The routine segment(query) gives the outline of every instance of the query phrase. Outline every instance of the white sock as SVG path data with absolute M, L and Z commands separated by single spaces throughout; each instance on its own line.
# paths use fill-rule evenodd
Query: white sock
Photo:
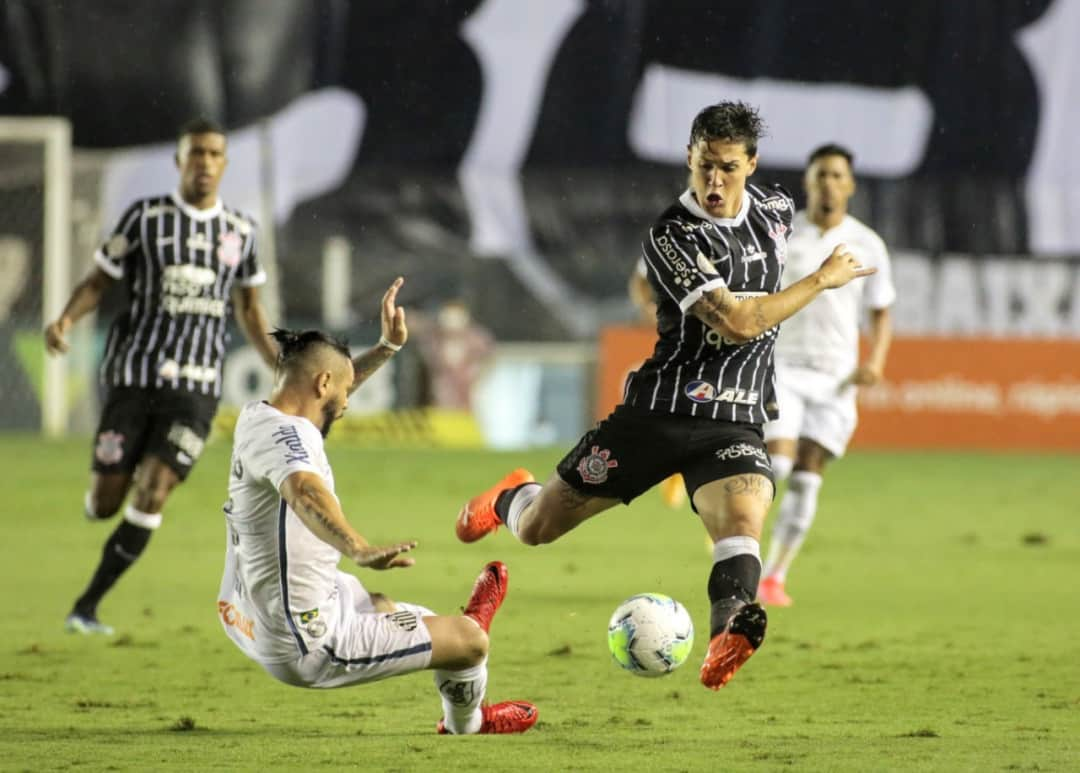
M 783 583 L 787 574 L 815 518 L 819 491 L 822 484 L 821 474 L 805 471 L 796 471 L 791 476 L 787 491 L 784 495 L 773 531 L 767 560 L 763 573 L 765 577 L 773 577 Z
M 506 525 L 509 530 L 516 538 L 520 539 L 519 532 L 521 516 L 524 511 L 538 496 L 542 488 L 540 483 L 532 483 L 523 485 L 516 490 L 509 505 Z
M 758 540 L 748 536 L 732 536 L 721 539 L 713 544 L 713 562 L 717 563 L 742 554 L 750 554 L 760 559 L 760 548 Z
M 775 483 L 778 484 L 787 479 L 791 474 L 794 463 L 793 457 L 778 454 L 770 456 L 771 464 Z
M 483 721 L 480 707 L 486 691 L 487 677 L 486 659 L 482 663 L 474 667 L 458 671 L 434 670 L 434 680 L 442 700 L 445 727 L 451 734 L 470 734 L 479 732 Z
M 134 506 L 129 504 L 125 509 L 123 518 L 124 520 L 148 530 L 156 530 L 162 525 L 163 517 L 161 513 L 150 514 L 137 510 Z

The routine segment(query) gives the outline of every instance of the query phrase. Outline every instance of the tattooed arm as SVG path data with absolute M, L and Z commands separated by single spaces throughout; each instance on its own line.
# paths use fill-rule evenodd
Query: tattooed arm
M 418 543 L 411 541 L 384 547 L 372 547 L 347 521 L 338 501 L 319 475 L 305 471 L 298 471 L 289 475 L 281 484 L 280 493 L 294 513 L 315 536 L 362 566 L 377 569 L 411 566 L 415 560 L 400 555 L 411 550 Z
M 729 289 L 723 287 L 708 292 L 690 307 L 690 311 L 704 323 L 731 340 L 742 343 L 753 339 L 796 313 L 807 305 L 824 290 L 841 286 L 857 278 L 874 273 L 876 269 L 863 269 L 854 256 L 849 253 L 844 245 L 839 245 L 816 271 L 777 293 L 738 300 Z

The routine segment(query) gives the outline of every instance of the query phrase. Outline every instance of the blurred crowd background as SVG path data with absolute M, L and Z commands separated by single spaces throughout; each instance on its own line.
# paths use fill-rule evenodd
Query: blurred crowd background
M 894 312 L 899 341 L 890 386 L 864 401 L 865 443 L 900 444 L 900 426 L 917 445 L 991 445 L 1007 426 L 1020 447 L 1080 448 L 1080 359 L 1080 165 L 1074 128 L 1080 124 L 1080 0 L 842 0 L 730 3 L 681 0 L 420 0 L 410 4 L 312 0 L 2 0 L 0 9 L 0 117 L 52 115 L 69 119 L 73 136 L 71 276 L 85 272 L 97 241 L 132 198 L 174 188 L 173 143 L 177 126 L 195 115 L 215 119 L 230 131 L 230 159 L 222 197 L 261 220 L 261 253 L 272 272 L 267 301 L 276 322 L 327 325 L 361 345 L 377 334 L 377 299 L 395 275 L 407 277 L 402 302 L 425 318 L 429 342 L 442 335 L 456 351 L 419 346 L 357 405 L 360 414 L 437 404 L 455 388 L 432 380 L 464 361 L 470 395 L 454 394 L 455 407 L 478 402 L 481 434 L 489 445 L 514 446 L 571 440 L 611 397 L 598 390 L 608 369 L 627 365 L 604 346 L 605 331 L 634 324 L 626 289 L 644 230 L 684 185 L 687 129 L 698 108 L 721 99 L 743 99 L 758 106 L 769 125 L 756 180 L 781 182 L 801 200 L 801 172 L 809 150 L 828 141 L 853 149 L 859 186 L 851 211 L 881 234 L 892 252 L 899 298 Z M 39 426 L 41 294 L 40 160 L 5 142 L 0 120 L 0 342 L 14 366 L 0 378 L 0 429 Z M 234 404 L 265 391 L 267 376 L 238 351 L 225 401 Z M 69 375 L 72 405 L 94 401 L 92 366 L 100 336 L 90 335 L 86 361 Z M 97 322 L 100 330 L 123 299 L 113 298 Z M 985 387 L 996 395 L 981 403 L 968 397 Z

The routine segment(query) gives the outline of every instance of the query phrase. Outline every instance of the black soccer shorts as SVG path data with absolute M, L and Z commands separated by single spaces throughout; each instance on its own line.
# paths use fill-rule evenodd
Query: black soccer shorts
M 182 481 L 186 478 L 203 449 L 217 406 L 218 399 L 211 395 L 196 394 L 183 390 L 141 388 L 137 387 L 112 387 L 108 393 L 94 440 L 92 468 L 97 473 L 131 472 L 146 455 L 155 455 L 175 471 Z
M 584 435 L 577 445 L 557 466 L 558 475 L 571 487 L 588 496 L 620 499 L 626 504 L 672 474 L 682 473 L 691 500 L 696 489 L 707 483 L 735 475 L 753 473 L 767 476 L 775 484 L 761 426 L 756 424 L 726 422 L 684 415 L 652 413 L 620 405 L 609 416 Z

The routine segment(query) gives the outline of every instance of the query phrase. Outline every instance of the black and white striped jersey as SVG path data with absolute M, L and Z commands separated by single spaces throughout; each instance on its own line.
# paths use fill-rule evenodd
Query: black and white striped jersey
M 115 229 L 93 258 L 107 275 L 125 282 L 130 306 L 112 322 L 100 373 L 106 386 L 167 387 L 220 397 L 231 289 L 235 286 L 254 287 L 267 281 L 255 251 L 256 224 L 250 217 L 224 206 L 219 199 L 212 208 L 200 210 L 186 204 L 178 193 L 136 200 L 121 217 Z
M 627 379 L 623 403 L 650 411 L 698 416 L 723 421 L 761 423 L 778 416 L 774 390 L 773 350 L 778 328 L 772 328 L 751 341 L 738 345 L 698 320 L 689 310 L 707 291 L 725 286 L 739 298 L 778 292 L 794 210 L 792 198 L 779 186 L 762 187 L 747 185 L 739 213 L 732 219 L 715 219 L 704 212 L 688 189 L 654 224 L 642 246 L 648 277 L 658 300 L 658 339 L 651 357 Z

